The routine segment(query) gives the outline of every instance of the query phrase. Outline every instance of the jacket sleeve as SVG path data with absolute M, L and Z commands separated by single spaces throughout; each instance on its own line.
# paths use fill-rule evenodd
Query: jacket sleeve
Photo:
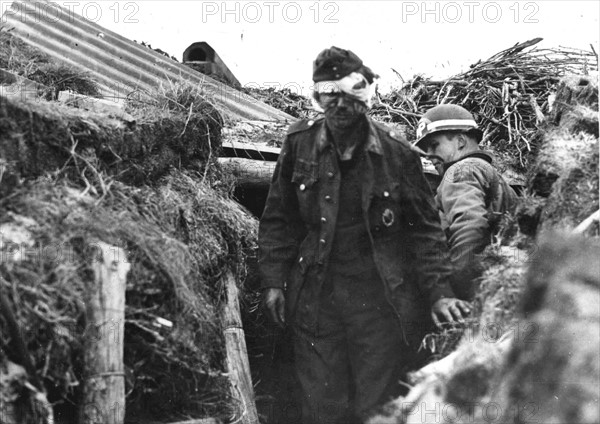
M 292 180 L 294 164 L 292 144 L 289 134 L 285 140 L 280 153 L 272 179 L 264 211 L 260 220 L 258 237 L 259 249 L 259 270 L 262 288 L 285 288 L 285 284 L 292 266 L 298 254 L 299 246 L 306 232 L 299 213 L 298 202 Z
M 409 257 L 411 261 L 411 269 L 414 273 L 422 293 L 428 296 L 429 300 L 432 305 L 441 298 L 453 298 L 455 295 L 450 285 L 452 270 L 449 259 L 449 254 L 445 236 L 441 228 L 440 218 L 435 206 L 433 194 L 424 175 L 419 155 L 411 150 L 404 166 L 406 167 L 407 185 L 410 189 L 407 198 L 407 227 L 409 234 Z
M 490 241 L 490 229 L 485 202 L 486 185 L 484 171 L 472 163 L 458 163 L 448 169 L 440 186 L 439 199 L 448 224 L 449 242 L 452 262 L 458 270 L 469 266 L 470 262 L 474 259 L 474 255 L 481 252 Z

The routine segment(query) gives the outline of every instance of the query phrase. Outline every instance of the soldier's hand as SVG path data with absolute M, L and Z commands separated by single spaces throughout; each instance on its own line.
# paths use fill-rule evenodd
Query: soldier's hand
M 278 288 L 267 288 L 263 293 L 263 307 L 267 312 L 267 314 L 271 320 L 273 322 L 282 328 L 285 324 L 285 299 L 283 290 Z
M 451 323 L 455 322 L 464 323 L 464 318 L 468 316 L 471 311 L 471 306 L 468 302 L 454 298 L 441 298 L 432 307 L 431 315 L 435 325 L 439 328 L 442 322 L 446 322 Z

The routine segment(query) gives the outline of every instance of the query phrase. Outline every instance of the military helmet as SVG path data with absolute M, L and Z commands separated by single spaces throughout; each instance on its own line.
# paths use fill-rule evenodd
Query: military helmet
M 420 148 L 423 148 L 422 142 L 430 135 L 437 132 L 446 131 L 463 131 L 473 135 L 479 144 L 482 138 L 483 132 L 478 127 L 472 114 L 459 105 L 443 104 L 432 108 L 425 113 L 420 120 L 416 132 L 416 139 L 412 144 Z

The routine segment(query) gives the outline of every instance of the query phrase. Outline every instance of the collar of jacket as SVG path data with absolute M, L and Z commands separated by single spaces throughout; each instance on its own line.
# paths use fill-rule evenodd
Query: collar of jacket
M 368 133 L 367 140 L 365 144 L 364 149 L 383 156 L 383 151 L 380 139 L 377 130 L 369 117 L 365 116 L 367 122 L 368 128 Z M 323 120 L 319 129 L 318 138 L 318 147 L 319 153 L 329 146 L 333 144 L 327 135 L 326 120 Z
M 494 157 L 492 153 L 488 151 L 480 150 L 476 150 L 478 151 L 473 151 L 465 154 L 458 159 L 454 161 L 443 164 L 444 169 L 444 173 L 453 165 L 467 158 L 476 157 L 484 160 L 492 164 Z

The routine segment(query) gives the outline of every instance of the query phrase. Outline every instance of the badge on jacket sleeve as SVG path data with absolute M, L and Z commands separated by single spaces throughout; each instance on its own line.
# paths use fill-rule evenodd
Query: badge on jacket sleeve
M 387 227 L 390 227 L 394 222 L 395 218 L 394 213 L 391 209 L 387 208 L 383 211 L 382 216 L 382 220 L 383 224 Z

